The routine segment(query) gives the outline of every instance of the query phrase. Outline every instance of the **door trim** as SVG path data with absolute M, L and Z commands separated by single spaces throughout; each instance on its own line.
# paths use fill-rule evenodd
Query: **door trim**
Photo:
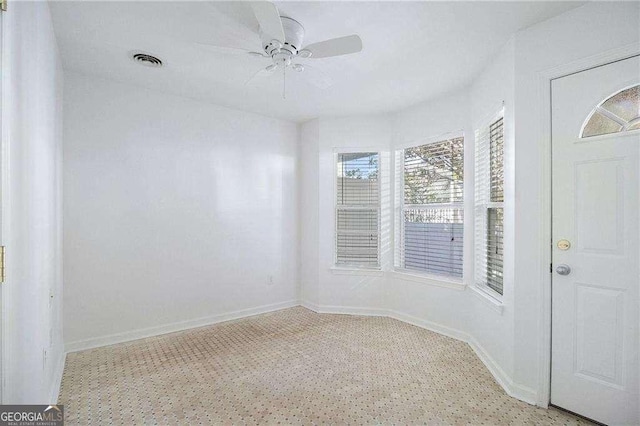
M 537 140 L 541 141 L 542 161 L 541 185 L 543 196 L 541 210 L 543 236 L 546 242 L 541 245 L 541 271 L 549 271 L 543 274 L 543 281 L 539 291 L 539 295 L 542 302 L 540 308 L 539 335 L 539 374 L 537 394 L 537 405 L 546 408 L 550 405 L 551 383 L 551 329 L 552 325 L 551 314 L 551 290 L 552 274 L 549 269 L 552 261 L 552 210 L 551 206 L 552 194 L 552 138 L 551 119 L 552 115 L 551 94 L 551 84 L 553 80 L 601 66 L 640 55 L 640 43 L 634 43 L 538 72 L 537 99 L 541 108 L 537 133 Z

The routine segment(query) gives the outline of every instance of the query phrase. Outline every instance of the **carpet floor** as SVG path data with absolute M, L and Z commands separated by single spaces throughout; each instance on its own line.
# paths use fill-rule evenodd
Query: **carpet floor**
M 541 409 L 509 397 L 467 344 L 390 318 L 318 314 L 301 306 L 243 319 L 166 335 L 69 354 L 65 366 L 59 403 L 64 405 L 67 424 L 95 425 L 180 424 L 366 424 L 533 424 L 537 425 L 584 424 L 584 420 L 554 409 Z

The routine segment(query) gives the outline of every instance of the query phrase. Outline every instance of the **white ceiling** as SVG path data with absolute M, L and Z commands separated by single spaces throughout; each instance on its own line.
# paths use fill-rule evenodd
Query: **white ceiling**
M 581 5 L 577 2 L 516 1 L 512 2 L 276 2 L 280 12 L 301 22 L 306 30 L 305 44 L 356 33 L 362 37 L 364 48 L 360 53 L 342 57 L 300 60 L 324 71 L 335 82 L 330 88 L 322 90 L 308 84 L 303 73 L 287 74 L 287 98 L 282 99 L 282 73 L 244 84 L 259 69 L 269 64 L 269 60 L 211 50 L 198 44 L 203 43 L 260 50 L 256 22 L 248 2 L 122 2 L 64 1 L 51 4 L 52 14 L 65 69 L 86 73 L 180 95 L 207 100 L 217 104 L 271 116 L 300 121 L 319 116 L 376 113 L 397 110 L 468 84 L 514 32 Z M 146 68 L 134 63 L 128 56 L 130 50 L 143 50 L 159 57 L 166 63 L 162 69 Z

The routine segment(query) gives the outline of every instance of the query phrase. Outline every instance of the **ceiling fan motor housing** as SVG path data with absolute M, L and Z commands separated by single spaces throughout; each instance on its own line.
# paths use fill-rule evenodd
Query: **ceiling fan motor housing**
M 281 45 L 275 40 L 267 34 L 261 32 L 262 43 L 263 43 L 265 53 L 277 59 L 275 56 L 282 56 L 282 59 L 290 58 L 297 55 L 302 46 L 305 32 L 304 31 L 304 27 L 298 22 L 291 18 L 281 16 L 282 25 L 285 35 L 285 39 Z

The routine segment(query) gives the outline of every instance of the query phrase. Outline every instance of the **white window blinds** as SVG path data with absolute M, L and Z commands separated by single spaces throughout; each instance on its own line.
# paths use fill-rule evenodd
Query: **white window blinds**
M 348 265 L 364 267 L 375 267 L 379 265 L 379 224 L 380 208 L 379 185 L 379 153 L 342 153 L 337 155 L 336 220 L 336 265 Z
M 475 280 L 477 285 L 503 295 L 503 245 L 504 223 L 504 148 L 503 113 L 501 112 L 486 124 L 481 126 L 476 132 L 475 173 Z
M 463 166 L 464 160 L 463 151 L 464 141 L 463 136 L 407 149 L 398 152 L 400 157 L 396 167 L 403 184 L 396 186 L 402 193 L 401 204 L 398 213 L 400 234 L 395 267 L 438 275 L 454 277 L 462 277 L 463 271 Z

